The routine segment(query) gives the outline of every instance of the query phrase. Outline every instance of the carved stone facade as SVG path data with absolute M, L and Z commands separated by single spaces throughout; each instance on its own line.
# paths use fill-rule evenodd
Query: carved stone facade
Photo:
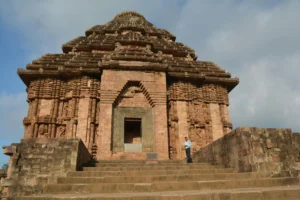
M 174 81 L 169 85 L 169 96 L 168 100 L 169 107 L 168 111 L 169 115 L 170 155 L 171 159 L 181 159 L 185 157 L 185 152 L 183 146 L 185 136 L 188 136 L 193 143 L 192 153 L 220 138 L 232 130 L 232 124 L 229 117 L 228 108 L 229 105 L 227 88 L 221 85 L 209 84 L 198 84 L 190 82 Z
M 99 123 L 99 117 L 100 96 L 99 94 L 100 78 L 95 78 L 91 76 L 82 76 L 69 79 L 55 78 L 44 78 L 31 81 L 27 89 L 29 108 L 28 114 L 24 119 L 25 134 L 23 138 L 81 138 L 92 153 L 93 150 L 95 156 L 97 151 L 94 151 L 97 147 L 95 142 Z
M 240 81 L 236 78 L 232 78 L 230 74 L 212 62 L 198 61 L 194 50 L 181 43 L 175 42 L 176 36 L 163 29 L 158 29 L 141 15 L 135 12 L 124 12 L 119 14 L 111 21 L 104 25 L 97 25 L 86 31 L 86 36 L 79 37 L 63 45 L 63 54 L 47 54 L 27 65 L 25 69 L 19 69 L 18 74 L 27 86 L 29 109 L 28 114 L 23 121 L 25 129 L 24 138 L 61 138 L 65 139 L 80 138 L 95 159 L 145 159 L 147 153 L 157 153 L 158 159 L 182 159 L 186 156 L 183 147 L 184 137 L 188 136 L 192 142 L 194 152 L 220 138 L 231 131 L 232 127 L 229 116 L 228 109 L 229 103 L 228 94 Z M 126 126 L 135 126 L 135 133 L 126 133 Z M 130 145 L 126 144 L 126 140 L 133 141 Z

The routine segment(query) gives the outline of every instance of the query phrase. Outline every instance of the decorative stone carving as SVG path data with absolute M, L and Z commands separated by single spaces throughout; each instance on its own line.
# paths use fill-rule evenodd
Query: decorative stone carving
M 158 51 L 157 54 L 158 57 L 162 58 L 163 56 L 163 52 L 162 51 Z
M 228 94 L 225 88 L 221 86 L 217 85 L 209 84 L 198 85 L 191 82 L 175 81 L 170 84 L 169 89 L 169 99 L 170 103 L 169 112 L 169 119 L 171 119 L 171 122 L 169 122 L 170 146 L 172 147 L 172 151 L 170 153 L 171 157 L 176 157 L 176 155 L 171 155 L 173 150 L 176 148 L 176 143 L 180 143 L 179 138 L 176 139 L 174 132 L 174 128 L 176 121 L 176 116 L 174 110 L 177 101 L 187 101 L 187 109 L 186 113 L 178 113 L 178 116 L 187 115 L 187 121 L 189 126 L 187 130 L 188 134 L 190 138 L 193 143 L 193 151 L 196 151 L 210 143 L 214 140 L 213 130 L 218 130 L 220 134 L 224 135 L 230 132 L 231 129 L 228 114 L 228 110 L 227 106 L 228 102 Z M 220 117 L 214 118 L 211 112 L 211 104 L 216 104 L 219 108 Z M 215 126 L 220 125 L 220 128 Z
M 118 42 L 116 42 L 115 45 L 115 51 L 120 51 L 121 50 L 121 46 L 123 46 Z
M 176 104 L 174 101 L 170 101 L 169 104 L 168 110 L 169 114 L 169 123 L 168 121 L 169 127 L 169 141 L 170 145 L 169 150 L 169 155 L 171 159 L 177 159 L 177 150 L 179 141 L 177 140 L 179 139 L 178 134 L 178 115 L 177 111 Z
M 187 61 L 193 61 L 194 60 L 189 53 L 186 58 Z
M 129 23 L 134 24 L 136 24 L 139 20 L 141 18 L 137 17 L 130 17 L 129 19 Z
M 135 86 L 132 86 L 130 87 L 125 91 L 124 92 L 121 96 L 121 97 L 128 98 L 133 98 L 136 93 L 141 93 L 142 91 L 139 87 Z
M 59 136 L 61 137 L 65 137 L 66 131 L 66 127 L 63 125 L 59 127 L 59 132 L 60 130 Z
M 152 53 L 151 46 L 152 45 L 146 45 L 146 51 L 150 53 Z
M 25 133 L 25 138 L 38 137 L 49 137 L 53 138 L 57 137 L 74 138 L 77 131 L 77 123 L 73 124 L 72 122 L 78 121 L 79 103 L 79 98 L 87 98 L 94 99 L 90 102 L 91 106 L 90 115 L 94 116 L 91 122 L 92 126 L 92 133 L 85 133 L 93 135 L 96 130 L 99 123 L 99 119 L 96 123 L 96 113 L 98 108 L 97 103 L 99 100 L 99 92 L 100 80 L 86 76 L 62 79 L 46 78 L 42 78 L 31 82 L 27 90 L 30 96 L 28 116 L 24 119 Z M 66 123 L 66 125 L 61 125 Z
M 64 117 L 68 117 L 68 104 L 67 101 L 64 105 L 63 111 L 63 115 Z
M 40 138 L 44 138 L 44 137 L 48 138 L 49 137 L 48 130 L 48 125 L 44 124 L 40 124 L 38 130 L 38 137 Z

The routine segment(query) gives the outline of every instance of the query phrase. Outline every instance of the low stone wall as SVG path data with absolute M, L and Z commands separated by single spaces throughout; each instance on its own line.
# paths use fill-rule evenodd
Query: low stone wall
M 276 177 L 277 176 L 297 176 L 298 172 L 295 163 L 295 154 L 292 139 L 298 136 L 292 136 L 292 133 L 290 129 L 281 129 L 240 127 L 234 130 L 228 134 L 193 154 L 193 159 L 196 161 L 208 162 L 217 165 L 221 165 L 230 168 L 235 168 L 239 172 L 257 172 L 266 173 L 270 176 Z
M 57 178 L 65 176 L 71 171 L 80 170 L 83 164 L 91 160 L 91 156 L 82 141 L 78 139 L 69 139 L 39 138 L 37 139 L 23 139 L 20 144 L 16 145 L 15 151 L 11 157 L 9 169 L 11 171 L 10 176 L 6 179 L 6 183 L 9 187 L 8 192 L 8 196 L 21 195 L 38 194 L 42 192 L 44 184 L 55 183 Z
M 294 153 L 295 163 L 298 170 L 300 170 L 300 132 L 296 133 L 293 133 L 292 136 L 293 151 Z M 299 173 L 298 175 L 300 175 Z

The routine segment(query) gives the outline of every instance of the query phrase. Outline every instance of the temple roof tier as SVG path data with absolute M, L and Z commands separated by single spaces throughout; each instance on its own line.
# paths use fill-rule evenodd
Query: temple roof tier
M 161 71 L 166 72 L 169 77 L 209 82 L 217 82 L 224 85 L 227 85 L 229 90 L 235 87 L 238 83 L 238 79 L 231 78 L 231 74 L 222 69 L 217 65 L 212 62 L 202 61 L 197 61 L 197 57 L 193 49 L 179 42 L 175 42 L 176 37 L 166 30 L 157 28 L 151 23 L 146 20 L 144 16 L 134 11 L 125 11 L 115 16 L 113 20 L 103 25 L 97 25 L 87 30 L 85 36 L 78 37 L 68 42 L 62 46 L 63 54 L 46 54 L 27 65 L 25 70 L 19 68 L 18 73 L 27 86 L 31 80 L 37 77 L 56 76 L 64 76 L 68 73 L 73 75 L 92 72 L 99 73 L 104 69 L 123 70 L 154 71 Z

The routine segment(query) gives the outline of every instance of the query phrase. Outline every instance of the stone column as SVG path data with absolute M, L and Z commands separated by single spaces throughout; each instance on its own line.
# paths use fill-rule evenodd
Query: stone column
M 219 104 L 215 103 L 210 103 L 209 106 L 211 115 L 212 129 L 213 137 L 213 141 L 214 141 L 224 136 L 223 128 L 223 124 L 221 119 L 221 115 L 220 111 Z
M 155 145 L 155 151 L 158 155 L 158 159 L 163 160 L 169 159 L 169 141 L 168 137 L 169 137 L 168 133 L 167 100 L 167 94 L 166 77 L 165 73 L 158 73 L 156 74 L 152 74 L 151 81 L 144 79 L 141 83 L 141 87 L 144 88 L 147 93 L 146 95 L 149 95 L 154 106 L 153 109 L 154 123 Z
M 97 159 L 103 160 L 104 159 L 111 159 L 112 153 L 112 145 L 113 111 L 113 104 L 118 95 L 127 81 L 122 79 L 124 79 L 123 72 L 118 72 L 111 70 L 104 70 L 102 73 L 100 89 L 100 103 L 99 107 L 100 107 L 99 119 L 100 123 L 97 133 Z
M 112 104 L 102 103 L 100 103 L 100 117 L 101 123 L 99 127 L 98 133 L 97 147 L 98 145 L 97 155 L 97 159 L 103 160 L 106 159 L 110 159 L 112 154 L 111 148 L 112 136 L 112 119 L 113 115 L 112 110 Z
M 158 159 L 164 160 L 169 159 L 168 139 L 168 133 L 167 114 L 167 106 L 162 104 L 157 104 L 159 105 L 155 105 L 154 109 L 153 109 L 155 121 L 154 120 L 155 132 L 155 143 L 156 151 L 158 154 Z
M 79 138 L 81 138 L 83 142 L 84 142 L 86 146 L 88 146 L 87 135 L 88 122 L 89 108 L 90 99 L 88 98 L 81 98 L 79 99 L 78 112 L 78 118 L 77 133 L 76 137 Z
M 183 146 L 185 139 L 186 135 L 188 138 L 189 131 L 188 129 L 189 125 L 187 121 L 188 117 L 187 109 L 187 102 L 185 101 L 177 101 L 176 103 L 177 107 L 178 119 L 178 134 L 179 136 L 178 141 L 177 148 L 179 152 L 177 152 L 177 159 L 183 159 L 186 157 L 185 150 Z

